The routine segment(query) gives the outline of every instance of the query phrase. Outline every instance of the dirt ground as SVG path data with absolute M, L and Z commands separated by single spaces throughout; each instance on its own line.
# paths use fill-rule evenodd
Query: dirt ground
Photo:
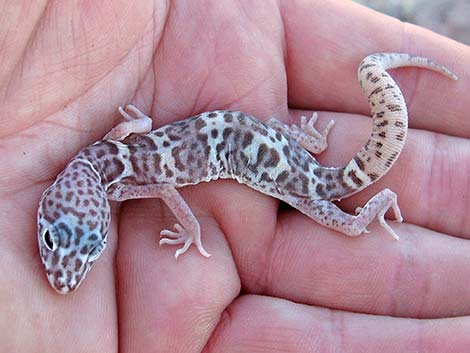
M 466 44 L 470 46 L 470 0 L 353 0 L 369 7 L 400 19 L 400 20 L 416 24 L 422 26 Z

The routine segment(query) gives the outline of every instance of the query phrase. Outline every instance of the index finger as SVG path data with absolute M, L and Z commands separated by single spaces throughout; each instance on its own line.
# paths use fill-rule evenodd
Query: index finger
M 369 115 L 370 110 L 357 82 L 356 73 L 361 59 L 369 54 L 377 52 L 402 52 L 424 56 L 447 67 L 456 73 L 460 79 L 456 82 L 434 73 L 416 69 L 401 69 L 393 74 L 406 99 L 411 117 L 410 126 L 462 137 L 470 137 L 470 120 L 466 119 L 470 106 L 465 83 L 470 80 L 470 73 L 467 68 L 470 60 L 470 48 L 466 46 L 416 26 L 404 23 L 351 2 L 323 1 L 312 1 L 308 2 L 283 2 L 283 14 L 287 45 L 286 66 L 288 80 L 289 104 L 292 108 L 339 111 Z

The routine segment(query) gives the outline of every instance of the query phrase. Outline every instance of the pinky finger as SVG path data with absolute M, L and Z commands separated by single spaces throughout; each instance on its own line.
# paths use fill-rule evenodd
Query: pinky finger
M 467 351 L 470 346 L 470 317 L 423 320 L 361 314 L 304 305 L 277 298 L 249 295 L 240 298 L 230 305 L 218 325 L 204 352 L 303 352 L 408 352 L 413 351 L 433 353 L 460 352 Z

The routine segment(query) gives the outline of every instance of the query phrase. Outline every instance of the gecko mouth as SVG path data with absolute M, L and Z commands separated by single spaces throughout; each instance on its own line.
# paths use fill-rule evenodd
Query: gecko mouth
M 57 293 L 62 294 L 67 294 L 76 290 L 80 285 L 83 281 L 90 269 L 93 262 L 91 261 L 90 263 L 86 263 L 79 272 L 69 274 L 65 276 L 61 276 L 57 278 L 53 273 L 48 274 L 48 278 L 51 285 Z

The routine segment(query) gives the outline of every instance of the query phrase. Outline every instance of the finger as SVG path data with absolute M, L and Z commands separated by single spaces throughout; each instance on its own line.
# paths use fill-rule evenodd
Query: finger
M 470 207 L 470 140 L 430 132 L 411 129 L 408 134 L 404 149 L 397 161 L 388 174 L 377 182 L 358 194 L 347 198 L 341 203 L 341 207 L 351 212 L 358 206 L 363 206 L 370 198 L 381 190 L 387 187 L 398 194 L 398 201 L 406 222 L 411 223 L 448 234 L 461 237 L 470 238 L 470 220 L 467 214 Z M 371 127 L 370 119 L 356 115 L 325 113 L 320 113 L 319 129 L 321 129 L 331 120 L 335 120 L 336 124 L 330 133 L 328 138 L 329 148 L 318 158 L 323 165 L 332 166 L 341 166 L 347 163 L 368 139 Z M 299 116 L 311 113 L 303 111 L 291 111 L 291 122 L 300 121 Z
M 332 351 L 351 352 L 399 352 L 412 351 L 439 352 L 439 353 L 465 351 L 470 343 L 468 328 L 470 321 L 468 317 L 434 320 L 416 320 L 358 314 L 307 306 L 279 299 L 257 296 L 244 296 L 234 302 L 223 316 L 204 352 L 267 352 L 276 351 L 301 353 L 306 352 L 328 352 Z
M 117 350 L 116 312 L 113 269 L 113 253 L 114 241 L 110 242 L 108 251 L 100 259 L 99 266 L 91 271 L 77 292 L 66 295 L 57 294 L 49 284 L 40 258 L 36 236 L 36 208 L 37 200 L 34 195 L 38 194 L 36 188 L 28 187 L 24 190 L 1 194 L 0 221 L 2 232 L 0 239 L 0 266 L 2 270 L 0 281 L 0 329 L 0 352 L 24 352 L 55 351 L 59 352 L 84 351 L 97 352 Z M 97 343 L 96 337 L 100 337 Z
M 377 52 L 404 52 L 426 56 L 454 71 L 460 79 L 456 82 L 435 73 L 417 69 L 401 69 L 392 73 L 403 92 L 408 103 L 412 127 L 430 130 L 463 137 L 470 137 L 470 121 L 467 117 L 470 106 L 467 87 L 470 77 L 467 64 L 470 60 L 470 48 L 413 25 L 404 24 L 396 20 L 363 7 L 352 2 L 328 1 L 297 2 L 285 1 L 282 7 L 287 43 L 287 54 L 286 67 L 288 80 L 289 106 L 297 108 L 350 112 L 368 115 L 370 110 L 359 86 L 356 75 L 358 64 L 367 55 Z M 341 26 L 331 25 L 341 19 Z
M 407 224 L 392 224 L 395 231 L 401 236 L 398 242 L 390 238 L 386 231 L 376 223 L 369 225 L 370 234 L 351 238 L 320 226 L 296 211 L 289 211 L 279 217 L 277 230 L 269 247 L 262 247 L 263 239 L 243 239 L 243 248 L 235 238 L 230 240 L 236 257 L 243 286 L 250 293 L 260 293 L 289 299 L 298 302 L 367 313 L 414 317 L 440 317 L 470 314 L 470 304 L 465 299 L 470 293 L 470 284 L 465 280 L 470 264 L 470 241 L 446 236 Z M 251 258 L 251 262 L 241 262 L 237 259 Z
M 470 241 L 446 236 L 410 224 L 392 224 L 393 229 L 402 237 L 398 242 L 391 239 L 384 229 L 374 222 L 368 227 L 372 234 L 351 238 L 321 226 L 295 210 L 288 210 L 280 212 L 275 232 L 271 231 L 271 219 L 275 219 L 276 210 L 271 210 L 272 214 L 256 220 L 260 215 L 259 208 L 266 207 L 256 203 L 250 204 L 250 198 L 245 196 L 245 203 L 250 206 L 251 217 L 238 218 L 239 204 L 235 187 L 232 192 L 218 193 L 200 192 L 218 204 L 225 202 L 224 207 L 215 207 L 212 211 L 223 228 L 235 259 L 243 287 L 248 293 L 261 293 L 305 303 L 369 313 L 417 317 L 438 317 L 470 314 L 470 304 L 464 299 L 470 295 L 470 284 L 465 280 L 470 264 Z
M 209 215 L 195 214 L 201 223 L 202 239 L 204 245 L 212 255 L 210 259 L 201 256 L 194 245 L 175 261 L 174 255 L 179 246 L 158 245 L 159 233 L 162 229 L 170 227 L 175 223 L 174 215 L 156 199 L 147 201 L 126 202 L 122 207 L 120 229 L 119 249 L 117 254 L 118 300 L 120 311 L 120 342 L 123 352 L 147 351 L 149 346 L 155 351 L 194 352 L 200 351 L 205 344 L 225 307 L 235 298 L 239 291 L 239 279 L 227 245 L 217 225 Z

